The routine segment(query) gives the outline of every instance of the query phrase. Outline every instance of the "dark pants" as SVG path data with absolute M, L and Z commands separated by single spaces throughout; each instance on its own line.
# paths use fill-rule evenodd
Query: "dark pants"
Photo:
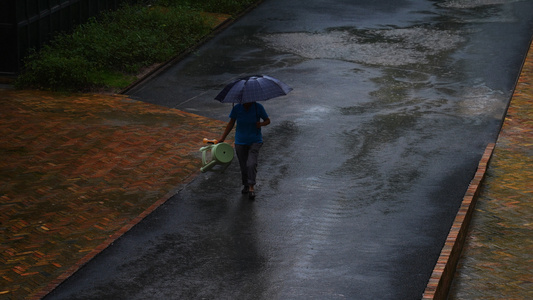
M 263 143 L 256 143 L 249 145 L 241 145 L 235 144 L 235 148 L 240 167 L 242 178 L 242 183 L 246 186 L 251 185 L 255 185 L 256 183 L 257 166 L 259 151 Z

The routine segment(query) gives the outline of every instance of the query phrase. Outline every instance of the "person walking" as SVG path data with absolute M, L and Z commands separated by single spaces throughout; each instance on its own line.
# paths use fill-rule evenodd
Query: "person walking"
M 235 139 L 235 150 L 239 163 L 242 179 L 243 188 L 241 193 L 248 194 L 249 200 L 254 200 L 256 195 L 255 190 L 258 159 L 259 151 L 263 144 L 263 140 L 261 131 L 261 127 L 266 126 L 270 124 L 270 120 L 263 106 L 256 102 L 249 102 L 241 104 L 236 104 L 232 109 L 229 115 L 230 119 L 226 127 L 224 132 L 217 142 L 223 142 L 236 124 Z

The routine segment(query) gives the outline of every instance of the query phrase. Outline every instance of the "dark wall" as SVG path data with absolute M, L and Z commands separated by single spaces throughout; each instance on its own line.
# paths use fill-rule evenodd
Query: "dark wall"
M 56 33 L 63 31 L 70 31 L 73 27 L 82 23 L 104 10 L 114 9 L 127 0 L 0 0 L 0 74 L 16 74 L 21 70 L 22 60 L 27 54 L 29 49 L 33 48 L 38 49 Z

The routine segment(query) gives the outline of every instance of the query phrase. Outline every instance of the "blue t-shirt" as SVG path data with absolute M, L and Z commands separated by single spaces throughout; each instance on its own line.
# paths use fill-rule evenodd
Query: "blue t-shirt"
M 256 127 L 256 123 L 260 121 L 260 119 L 266 120 L 268 116 L 263 106 L 257 102 L 252 104 L 248 111 L 244 107 L 242 104 L 236 104 L 233 108 L 229 116 L 231 118 L 236 120 L 235 144 L 244 145 L 250 145 L 254 143 L 263 143 L 261 129 Z

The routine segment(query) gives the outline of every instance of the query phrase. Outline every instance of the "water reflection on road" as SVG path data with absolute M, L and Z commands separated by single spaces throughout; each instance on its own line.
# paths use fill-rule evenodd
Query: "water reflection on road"
M 264 129 L 265 140 L 260 159 L 257 200 L 248 208 L 242 202 L 237 165 L 233 164 L 224 175 L 204 174 L 171 200 L 160 214 L 137 226 L 139 231 L 157 227 L 147 239 L 153 248 L 170 247 L 183 255 L 183 263 L 176 262 L 169 272 L 164 257 L 159 257 L 148 249 L 124 272 L 110 276 L 119 278 L 146 271 L 141 261 L 158 262 L 163 266 L 150 269 L 153 278 L 142 282 L 130 298 L 156 286 L 160 294 L 193 295 L 209 298 L 231 298 L 251 294 L 258 299 L 306 299 L 314 297 L 332 299 L 415 299 L 421 296 L 463 196 L 487 143 L 494 141 L 532 32 L 533 1 L 471 0 L 324 1 L 269 0 L 261 5 L 186 59 L 148 83 L 132 91 L 132 96 L 143 100 L 227 121 L 230 107 L 212 100 L 225 83 L 241 75 L 262 73 L 278 77 L 295 89 L 287 96 L 264 103 L 273 123 Z M 163 237 L 170 235 L 181 238 L 173 242 Z M 101 283 L 101 291 L 114 284 Z
M 257 233 L 254 251 L 262 262 L 246 274 L 262 282 L 257 298 L 298 299 L 312 295 L 329 298 L 383 299 L 416 298 L 421 295 L 463 195 L 486 144 L 494 139 L 516 77 L 530 29 L 520 21 L 532 3 L 509 1 L 416 1 L 305 1 L 267 1 L 209 44 L 151 85 L 159 88 L 146 89 L 135 94 L 145 100 L 162 98 L 162 90 L 173 90 L 172 107 L 226 120 L 229 108 L 211 100 L 227 81 L 245 74 L 264 73 L 280 78 L 295 88 L 288 96 L 265 103 L 273 123 L 266 130 L 259 170 L 258 195 L 252 223 Z M 234 165 L 226 178 L 209 175 L 197 181 L 181 195 L 184 205 L 193 200 L 211 202 L 210 196 L 229 203 L 238 202 L 238 184 L 230 179 L 239 177 Z M 209 185 L 223 194 L 203 195 L 202 188 Z M 228 238 L 245 241 L 250 236 L 237 234 Z M 224 265 L 214 259 L 208 263 L 211 267 Z M 240 291 L 253 289 L 253 283 L 246 283 Z

